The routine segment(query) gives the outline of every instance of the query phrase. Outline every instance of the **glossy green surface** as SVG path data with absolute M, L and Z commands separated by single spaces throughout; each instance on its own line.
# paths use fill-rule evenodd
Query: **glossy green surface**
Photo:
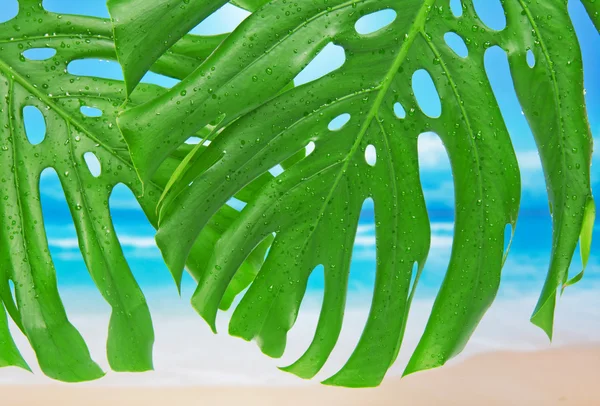
M 125 81 L 128 93 L 132 92 L 144 75 L 157 60 L 181 38 L 199 23 L 227 2 L 227 0 L 204 0 L 200 1 L 180 0 L 108 0 L 107 5 L 112 18 L 117 48 L 117 57 L 123 68 Z M 210 47 L 206 50 L 215 49 Z
M 0 194 L 3 198 L 0 205 L 0 299 L 0 366 L 27 366 L 20 356 L 7 328 L 5 309 L 27 337 L 36 353 L 43 372 L 53 378 L 65 381 L 84 381 L 101 377 L 104 373 L 91 358 L 84 340 L 68 319 L 59 295 L 54 267 L 49 251 L 40 202 L 39 184 L 41 173 L 45 168 L 53 168 L 60 178 L 77 232 L 80 248 L 91 277 L 112 309 L 109 330 L 107 348 L 110 365 L 115 371 L 143 371 L 152 369 L 153 328 L 146 301 L 127 264 L 111 221 L 108 200 L 114 186 L 121 182 L 133 191 L 151 223 L 157 227 L 156 205 L 171 174 L 192 147 L 188 145 L 181 146 L 164 161 L 150 182 L 145 185 L 144 193 L 130 160 L 126 145 L 115 123 L 117 111 L 125 100 L 126 92 L 122 82 L 104 79 L 71 75 L 67 71 L 67 64 L 74 60 L 87 58 L 116 59 L 110 21 L 95 18 L 54 14 L 41 9 L 39 1 L 20 1 L 20 12 L 16 18 L 0 25 Z M 206 41 L 191 35 L 181 40 L 154 65 L 153 71 L 183 78 L 206 57 L 208 44 L 217 45 L 212 37 Z M 239 212 L 225 205 L 199 237 L 186 264 L 193 276 L 212 253 L 214 242 Z M 24 128 L 23 109 L 26 105 L 40 109 L 45 121 L 46 131 L 44 140 L 35 146 L 29 142 Z M 151 85 L 142 85 L 130 98 L 133 106 L 163 94 L 164 89 Z M 31 48 L 54 48 L 57 54 L 46 60 L 28 60 L 22 53 Z M 101 175 L 93 177 L 83 157 L 86 152 L 93 152 L 101 164 Z M 102 111 L 101 117 L 87 117 L 80 112 L 80 106 L 90 106 Z M 245 266 L 255 273 L 261 261 L 254 260 Z M 181 280 L 181 271 L 173 275 L 178 285 Z M 15 285 L 15 298 L 11 293 L 9 282 Z
M 347 364 L 324 383 L 347 386 L 377 386 L 399 352 L 414 285 L 429 251 L 430 233 L 418 172 L 417 135 L 426 131 L 436 131 L 448 151 L 454 175 L 456 199 L 456 226 L 451 260 L 424 334 L 404 373 L 437 367 L 461 351 L 497 293 L 504 257 L 505 226 L 516 224 L 520 193 L 519 173 L 513 148 L 483 65 L 485 50 L 496 45 L 506 50 L 520 103 L 539 145 L 553 210 L 554 242 L 548 278 L 532 320 L 551 335 L 556 295 L 567 280 L 567 271 L 583 226 L 589 222 L 591 137 L 585 110 L 581 56 L 564 0 L 548 2 L 517 0 L 503 2 L 508 24 L 503 31 L 492 31 L 479 20 L 471 1 L 463 1 L 462 17 L 453 17 L 448 1 L 334 0 L 272 1 L 244 21 L 198 69 L 170 91 L 148 103 L 128 110 L 117 120 L 132 153 L 133 162 L 145 183 L 155 172 L 159 163 L 191 134 L 218 117 L 224 129 L 207 149 L 177 175 L 160 206 L 160 225 L 157 241 L 172 272 L 182 269 L 194 239 L 229 198 L 273 167 L 300 152 L 312 140 L 316 150 L 262 187 L 216 244 L 214 254 L 202 272 L 192 304 L 213 329 L 219 304 L 245 258 L 265 238 L 276 235 L 264 265 L 232 316 L 230 334 L 257 341 L 263 352 L 276 358 L 284 352 L 287 332 L 294 324 L 311 271 L 319 264 L 325 267 L 325 298 L 314 340 L 303 356 L 286 370 L 306 378 L 315 376 L 333 350 L 342 324 L 352 248 L 361 206 L 367 197 L 374 200 L 377 244 L 377 275 L 370 315 L 362 336 Z M 316 81 L 279 93 L 329 41 L 344 47 L 347 62 L 339 69 Z M 420 110 L 411 88 L 411 77 L 417 69 L 426 69 L 433 79 L 443 107 L 440 118 L 429 117 Z M 353 26 L 361 16 L 389 7 L 398 13 L 392 24 L 368 35 L 358 35 Z M 469 57 L 459 58 L 442 40 L 446 32 L 455 32 L 466 41 Z M 352 118 L 338 131 L 328 131 L 329 121 L 346 112 Z M 368 145 L 375 146 L 377 161 L 373 167 L 364 160 Z M 392 107 L 398 101 L 408 113 L 405 119 L 396 118 Z M 525 59 L 530 48 L 537 63 L 530 69 Z M 589 238 L 582 238 L 582 252 L 589 252 Z

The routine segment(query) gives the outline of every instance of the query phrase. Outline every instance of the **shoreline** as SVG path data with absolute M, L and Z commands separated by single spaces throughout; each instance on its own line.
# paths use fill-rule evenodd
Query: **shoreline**
M 133 406 L 157 406 L 177 402 L 211 403 L 219 405 L 311 405 L 377 405 L 408 404 L 412 406 L 441 404 L 446 405 L 597 405 L 600 401 L 600 345 L 581 345 L 542 350 L 521 352 L 513 351 L 501 351 L 478 354 L 444 367 L 411 375 L 401 379 L 396 376 L 388 376 L 380 387 L 367 389 L 348 389 L 323 386 L 315 382 L 304 385 L 288 386 L 277 384 L 270 386 L 109 386 L 81 384 L 20 384 L 0 387 L 3 402 L 12 406 L 78 406 L 84 404 L 88 406 L 122 405 Z

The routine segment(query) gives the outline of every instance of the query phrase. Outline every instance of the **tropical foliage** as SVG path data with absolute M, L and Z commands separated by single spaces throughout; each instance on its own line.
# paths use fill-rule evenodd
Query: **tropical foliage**
M 133 276 L 125 259 L 110 218 L 108 200 L 114 186 L 122 182 L 132 190 L 152 224 L 157 225 L 156 206 L 170 175 L 191 149 L 191 145 L 184 145 L 172 152 L 142 190 L 130 160 L 126 145 L 115 123 L 117 111 L 125 99 L 125 85 L 120 81 L 72 75 L 68 71 L 68 63 L 87 58 L 116 59 L 110 21 L 95 18 L 54 14 L 44 10 L 38 1 L 20 1 L 20 12 L 14 19 L 0 25 L 0 92 L 3 96 L 0 112 L 2 201 L 0 211 L 3 224 L 0 234 L 0 298 L 0 366 L 28 367 L 20 355 L 8 330 L 5 308 L 32 345 L 44 373 L 53 378 L 65 381 L 79 381 L 100 378 L 104 373 L 91 358 L 84 340 L 69 321 L 58 292 L 54 266 L 49 251 L 40 202 L 39 184 L 42 171 L 51 167 L 59 176 L 76 229 L 82 254 L 92 279 L 112 309 L 107 346 L 109 364 L 116 371 L 144 371 L 152 368 L 152 348 L 154 336 L 150 314 L 144 297 Z M 222 39 L 186 36 L 152 66 L 153 71 L 180 78 L 189 74 L 214 48 Z M 235 218 L 237 212 L 228 206 L 223 208 L 198 240 L 187 262 L 189 271 L 194 275 L 207 260 L 218 236 Z M 46 128 L 45 138 L 34 145 L 24 127 L 23 112 L 26 105 L 36 108 L 43 114 Z M 165 89 L 151 85 L 142 85 L 129 99 L 134 106 L 159 96 Z M 100 167 L 100 174 L 94 177 L 83 155 L 92 153 Z M 260 265 L 265 248 L 249 259 L 247 269 Z M 85 116 L 82 106 L 101 109 L 100 117 Z M 182 277 L 180 272 L 173 276 L 178 284 Z M 54 50 L 54 56 L 46 56 L 48 50 Z M 14 297 L 10 285 L 14 285 Z
M 229 333 L 258 343 L 263 353 L 277 358 L 285 351 L 287 333 L 296 320 L 310 274 L 319 264 L 325 269 L 325 294 L 313 341 L 302 357 L 284 370 L 309 379 L 323 367 L 336 344 L 343 321 L 350 263 L 360 210 L 366 198 L 374 201 L 377 247 L 377 272 L 370 314 L 359 343 L 345 366 L 325 383 L 352 387 L 378 385 L 400 350 L 411 302 L 430 248 L 430 227 L 419 177 L 417 138 L 427 130 L 439 134 L 449 155 L 455 182 L 455 232 L 451 259 L 425 331 L 404 373 L 440 366 L 461 351 L 496 295 L 507 250 L 504 245 L 506 225 L 516 226 L 520 194 L 519 171 L 513 147 L 484 68 L 484 52 L 495 45 L 506 51 L 517 96 L 536 140 L 544 168 L 554 229 L 549 275 L 531 320 L 551 337 L 557 292 L 582 278 L 582 272 L 569 280 L 568 269 L 579 240 L 584 265 L 589 255 L 594 208 L 590 187 L 591 136 L 585 108 L 581 54 L 565 1 L 502 0 L 507 27 L 499 32 L 487 27 L 478 16 L 471 0 L 463 0 L 460 16 L 452 13 L 449 0 L 239 0 L 234 3 L 253 12 L 231 35 L 205 38 L 183 36 L 224 4 L 226 0 L 109 0 L 118 60 L 123 67 L 125 83 L 72 76 L 66 70 L 67 62 L 82 57 L 114 58 L 115 49 L 106 20 L 48 14 L 36 1 L 24 1 L 16 19 L 1 26 L 3 93 L 8 95 L 2 107 L 3 139 L 12 141 L 3 156 L 3 218 L 15 221 L 2 231 L 2 300 L 7 310 L 31 341 L 46 374 L 62 380 L 93 379 L 102 373 L 89 357 L 84 342 L 67 320 L 59 300 L 38 206 L 20 204 L 37 198 L 37 177 L 46 166 L 58 172 L 79 231 L 81 248 L 93 278 L 113 308 L 108 349 L 112 367 L 117 370 L 149 369 L 152 334 L 147 306 L 125 263 L 105 208 L 111 188 L 120 181 L 135 190 L 150 220 L 158 226 L 157 243 L 177 283 L 186 264 L 199 283 L 191 304 L 215 331 L 215 315 L 249 285 L 230 321 Z M 291 81 L 330 42 L 343 47 L 347 58 L 342 68 L 296 88 Z M 27 144 L 19 111 L 29 102 L 45 113 L 49 133 L 45 149 Z M 413 73 L 425 70 L 435 85 L 442 111 L 438 117 L 427 116 L 413 94 Z M 395 11 L 395 21 L 373 33 L 359 34 L 354 27 L 359 19 L 385 8 Z M 24 365 L 0 317 L 0 364 Z M 149 69 L 184 80 L 168 91 L 138 83 Z M 57 56 L 45 61 L 23 61 L 23 48 L 52 47 Z M 91 177 L 81 155 L 94 151 L 102 166 L 102 176 Z M 458 56 L 443 38 L 449 31 L 461 37 L 469 56 Z M 102 118 L 84 118 L 78 110 L 81 103 L 103 109 Z M 597 28 L 599 4 L 594 0 L 582 0 Z M 248 203 L 239 215 L 225 203 L 234 197 Z M 194 135 L 207 140 L 192 149 L 184 143 Z M 16 306 L 10 294 L 8 280 L 15 282 Z M 123 111 L 116 120 L 123 139 L 112 124 L 123 101 Z M 285 170 L 276 177 L 268 171 L 279 164 Z M 364 159 L 368 150 L 375 151 L 376 161 Z M 347 120 L 340 129 L 331 125 L 342 117 Z M 533 67 L 527 64 L 527 54 L 533 54 Z

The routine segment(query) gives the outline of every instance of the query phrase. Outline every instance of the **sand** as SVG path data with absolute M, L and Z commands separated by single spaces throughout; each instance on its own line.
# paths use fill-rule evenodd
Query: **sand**
M 0 386 L 0 404 L 8 406 L 93 406 L 122 405 L 126 406 L 201 405 L 242 405 L 246 406 L 291 405 L 458 405 L 525 405 L 529 406 L 574 405 L 600 405 L 600 346 L 579 346 L 532 352 L 495 352 L 477 355 L 457 364 L 409 376 L 405 378 L 388 377 L 380 387 L 372 389 L 345 389 L 314 385 L 299 386 L 247 387 L 119 387 L 61 384 Z

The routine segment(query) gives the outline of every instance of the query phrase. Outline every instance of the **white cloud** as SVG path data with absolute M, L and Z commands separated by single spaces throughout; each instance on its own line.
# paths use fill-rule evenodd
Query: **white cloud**
M 444 146 L 440 138 L 435 133 L 427 132 L 420 135 L 418 139 L 419 164 L 421 169 L 445 169 L 450 170 L 450 168 L 448 156 Z
M 518 162 L 521 172 L 526 171 L 542 171 L 541 160 L 539 154 L 537 150 L 531 150 L 527 151 L 521 151 L 516 152 Z
M 431 248 L 442 249 L 450 248 L 452 244 L 452 237 L 451 233 L 453 230 L 453 223 L 447 222 L 433 222 L 431 225 L 432 236 L 431 234 Z M 374 225 L 358 225 L 357 234 L 355 240 L 355 247 L 368 248 L 374 248 L 376 244 L 375 228 Z

